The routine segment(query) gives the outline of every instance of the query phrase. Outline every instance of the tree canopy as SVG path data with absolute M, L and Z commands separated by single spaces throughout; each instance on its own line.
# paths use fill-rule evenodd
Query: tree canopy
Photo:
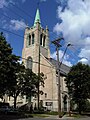
M 13 97 L 14 99 L 14 108 L 16 108 L 16 104 L 17 98 L 19 95 L 24 96 L 22 95 L 26 95 L 28 99 L 28 102 L 31 102 L 31 97 L 35 95 L 36 93 L 37 95 L 37 89 L 38 79 L 38 75 L 36 75 L 36 74 L 31 71 L 33 70 L 27 69 L 21 64 L 22 65 L 18 64 L 20 65 L 17 67 L 16 79 L 14 80 L 16 80 L 15 84 L 8 89 L 8 95 Z M 41 74 L 40 77 L 41 75 L 40 79 L 40 83 L 44 84 L 43 77 Z
M 72 100 L 76 103 L 78 107 L 79 112 L 80 114 L 83 109 L 84 108 L 82 108 L 85 102 L 89 97 L 90 99 L 90 67 L 89 65 L 81 64 L 83 63 L 79 63 L 76 65 L 72 66 L 72 67 L 66 78 L 66 82 L 68 89 L 69 94 Z
M 15 71 L 17 62 L 19 59 L 19 57 L 18 57 L 13 54 L 12 53 L 12 49 L 10 45 L 11 44 L 8 44 L 4 36 L 3 37 L 3 33 L 0 33 L 0 97 L 2 97 L 8 89 L 10 86 L 14 84 L 15 75 Z M 12 81 L 13 79 L 13 83 Z
M 27 69 L 26 69 L 24 65 L 19 63 L 19 57 L 15 55 L 12 53 L 12 49 L 10 45 L 11 44 L 8 44 L 5 38 L 1 32 L 0 37 L 0 98 L 4 98 L 3 97 L 6 93 L 8 96 L 12 96 L 14 99 L 14 106 L 16 109 L 16 102 L 17 98 L 20 94 L 22 95 L 26 95 L 26 96 L 31 98 L 31 96 L 32 96 L 36 93 L 37 95 L 38 80 L 39 78 L 40 79 L 39 82 L 43 87 L 44 85 L 44 74 L 42 73 L 41 72 L 39 77 L 38 79 L 38 74 L 37 76 L 36 74 L 31 71 L 33 70 Z M 42 93 L 41 90 L 40 93 Z

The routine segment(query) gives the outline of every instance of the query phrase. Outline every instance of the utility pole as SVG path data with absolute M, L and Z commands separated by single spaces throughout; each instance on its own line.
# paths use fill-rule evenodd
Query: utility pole
M 61 87 L 60 74 L 60 70 L 62 62 L 68 47 L 72 45 L 70 43 L 68 44 L 67 45 L 65 50 L 63 54 L 61 62 L 59 60 L 59 47 L 61 47 L 60 43 L 59 45 L 60 40 L 63 40 L 65 38 L 59 38 L 51 42 L 56 46 L 57 57 L 58 69 L 58 114 L 59 118 L 63 117 L 61 115 Z
M 63 39 L 64 38 L 59 38 L 51 42 L 56 46 L 57 55 L 58 69 L 58 112 L 59 118 L 63 117 L 61 115 L 61 88 L 60 75 L 60 67 L 59 54 L 59 47 L 61 47 L 61 44 L 60 46 L 59 41 Z
M 40 100 L 39 95 L 39 88 L 40 76 L 40 40 L 39 43 L 39 50 L 38 63 L 38 111 L 39 109 L 39 98 Z
M 38 23 L 38 48 L 39 46 L 38 51 L 38 82 L 37 95 L 38 99 L 37 97 L 38 107 L 38 111 L 39 109 L 39 104 L 40 98 L 39 94 L 40 88 L 39 89 L 40 85 L 39 87 L 40 79 L 40 23 Z M 37 4 L 38 9 L 39 8 L 40 2 L 40 0 Z

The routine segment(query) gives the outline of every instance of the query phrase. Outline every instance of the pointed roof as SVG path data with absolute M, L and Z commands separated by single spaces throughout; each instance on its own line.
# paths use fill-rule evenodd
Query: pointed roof
M 40 14 L 39 9 L 37 9 L 35 18 L 34 23 L 34 27 L 36 27 L 36 23 L 39 22 L 37 23 L 41 23 L 40 18 Z

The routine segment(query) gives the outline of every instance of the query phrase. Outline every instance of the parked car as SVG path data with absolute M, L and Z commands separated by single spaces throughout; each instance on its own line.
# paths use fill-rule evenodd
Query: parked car
M 10 108 L 7 106 L 2 106 L 0 109 L 0 113 L 3 114 L 1 113 L 8 114 L 6 113 L 10 112 Z
M 7 112 L 10 114 L 18 114 L 19 113 L 18 109 L 13 108 L 9 108 L 11 109 Z

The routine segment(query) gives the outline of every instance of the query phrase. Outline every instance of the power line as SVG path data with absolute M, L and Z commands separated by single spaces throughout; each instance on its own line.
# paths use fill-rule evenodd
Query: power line
M 18 7 L 12 3 L 9 4 L 11 4 L 16 8 L 23 12 L 24 14 L 33 19 L 33 17 L 24 10 L 19 7 Z M 24 19 L 22 16 L 18 14 L 14 11 L 13 11 L 16 15 Z M 55 33 L 50 30 L 48 30 L 52 32 L 50 33 L 57 34 Z M 4 6 L 6 8 L 9 10 L 10 10 L 8 7 Z M 10 12 L 12 12 L 11 10 Z M 45 25 L 44 24 L 44 26 L 45 26 Z M 56 38 L 56 37 L 55 36 L 55 38 Z
M 12 18 L 2 13 L 0 13 L 1 14 L 5 17 L 11 20 L 12 20 Z M 20 25 L 24 27 L 26 27 L 20 23 L 17 23 Z
M 69 49 L 68 50 L 70 51 L 68 55 L 71 56 L 70 54 L 71 52 L 72 56 L 75 56 L 73 57 L 75 58 L 71 57 L 76 60 L 76 59 L 79 60 L 83 58 L 88 59 L 85 57 L 80 57 L 74 52 Z
M 24 37 L 16 33 L 14 33 L 11 31 L 6 30 L 2 28 L 0 28 L 0 29 L 13 34 L 20 37 L 24 38 Z M 15 13 L 17 12 L 12 11 L 17 15 L 19 15 L 17 16 L 24 18 L 22 16 L 18 14 Z M 18 6 L 17 8 L 26 14 L 27 13 L 23 10 L 21 10 Z M 11 18 L 10 17 L 3 14 L 4 16 L 10 19 L 13 19 Z M 10 10 L 9 8 L 5 6 L 5 8 L 6 8 Z M 34 18 L 32 17 L 28 14 L 29 17 Z M 54 34 L 57 34 L 55 33 L 51 32 Z M 17 7 L 14 5 L 13 5 L 13 6 Z M 54 37 L 54 36 L 53 35 L 53 37 Z
M 20 37 L 23 38 L 24 38 L 24 37 L 20 35 L 15 33 L 2 28 L 0 28 L 0 29 L 10 33 Z M 44 64 L 39 64 L 41 65 L 45 65 L 44 66 L 48 67 L 52 68 L 51 67 Z M 33 62 L 38 64 L 38 62 L 33 61 Z M 27 60 L 29 60 L 21 57 L 20 57 L 21 58 Z
M 47 67 L 52 68 L 56 70 L 56 67 L 54 66 L 51 67 L 47 65 L 40 63 L 40 65 Z M 21 57 L 19 57 L 27 61 L 31 61 L 30 58 L 29 60 L 25 58 Z M 33 63 L 39 64 L 39 62 L 32 61 Z M 44 74 L 46 74 L 46 75 L 51 73 L 53 72 L 48 72 Z M 59 70 L 62 72 L 66 74 L 63 70 Z M 63 64 L 63 63 L 62 62 L 62 64 Z
M 23 12 L 24 14 L 31 18 L 34 18 L 24 10 L 12 3 L 9 3 L 12 5 L 16 8 Z
M 20 35 L 7 30 L 2 28 L 0 28 L 0 29 L 13 34 L 15 35 L 23 38 L 24 37 Z M 47 67 L 51 67 L 44 64 L 41 64 L 39 65 L 43 65 Z M 33 61 L 33 63 L 37 63 L 38 65 L 38 62 Z M 28 60 L 28 59 L 20 57 L 21 58 L 27 60 Z
M 24 19 L 26 18 L 24 18 L 13 10 L 11 10 L 7 7 L 5 6 L 3 6 L 11 12 L 23 19 Z M 26 21 L 27 21 L 28 20 L 26 20 Z
M 25 18 L 20 15 L 13 10 L 10 9 L 6 6 L 4 6 L 5 8 L 9 10 L 9 11 L 14 13 L 16 15 L 23 19 L 25 19 Z M 10 3 L 21 11 L 25 13 L 26 15 L 26 12 L 20 8 L 16 6 L 12 3 Z M 27 14 L 30 18 L 34 18 L 30 15 L 29 16 L 27 12 Z M 28 20 L 26 20 L 26 21 L 27 21 Z
M 4 31 L 15 35 L 16 36 L 20 37 L 24 39 L 24 36 L 21 36 L 21 35 L 8 30 L 0 27 L 0 29 Z M 37 29 L 33 31 L 34 33 Z M 23 35 L 27 35 L 29 34 L 25 34 Z
M 55 67 L 51 67 L 47 65 L 40 63 L 40 65 L 42 65 L 46 67 L 53 68 Z M 32 61 L 27 59 L 25 59 L 27 58 L 19 57 L 27 61 Z M 33 61 L 31 62 L 38 64 L 39 64 L 39 62 Z
M 81 59 L 75 52 L 74 53 L 72 49 L 72 52 L 69 48 L 69 50 L 73 56 L 79 58 L 77 59 Z
M 12 34 L 16 36 L 20 37 L 24 39 L 24 36 L 21 35 L 8 30 L 0 27 L 0 29 L 4 31 Z M 33 31 L 34 33 L 37 29 Z M 23 35 L 27 35 L 29 34 L 25 34 Z M 50 43 L 51 45 L 51 42 Z
M 8 32 L 15 35 L 20 37 L 23 38 L 24 38 L 24 37 L 18 34 L 8 30 L 4 29 L 0 27 L 1 30 Z
M 18 34 L 13 32 L 0 27 L 0 29 L 4 31 L 15 35 L 24 39 L 24 37 Z M 80 57 L 77 55 L 76 56 L 74 52 L 73 55 L 80 59 L 82 58 Z M 37 30 L 37 29 L 36 28 L 36 30 Z M 27 34 L 26 33 L 26 35 L 27 35 Z M 72 55 L 72 52 L 71 53 Z M 69 52 L 69 54 L 70 54 L 70 53 Z
M 34 18 L 30 15 L 26 11 L 18 7 L 12 3 L 9 3 L 12 4 L 15 7 L 26 14 L 27 14 L 28 17 L 30 17 L 30 18 Z M 13 10 L 11 10 L 8 7 L 4 6 L 6 9 L 8 9 L 10 12 L 13 12 L 15 15 L 19 16 L 21 18 L 26 19 L 22 17 L 21 15 L 20 15 Z M 12 18 L 4 14 L 2 15 L 12 20 Z M 51 33 L 53 33 L 53 34 L 57 34 L 51 31 Z M 19 23 L 21 26 L 22 24 Z M 54 38 L 54 35 L 53 38 Z M 45 25 L 44 25 L 45 26 Z M 25 26 L 24 26 L 25 27 Z M 50 31 L 50 30 L 49 30 Z M 49 32 L 50 33 L 50 32 Z M 56 38 L 56 37 L 55 38 Z

